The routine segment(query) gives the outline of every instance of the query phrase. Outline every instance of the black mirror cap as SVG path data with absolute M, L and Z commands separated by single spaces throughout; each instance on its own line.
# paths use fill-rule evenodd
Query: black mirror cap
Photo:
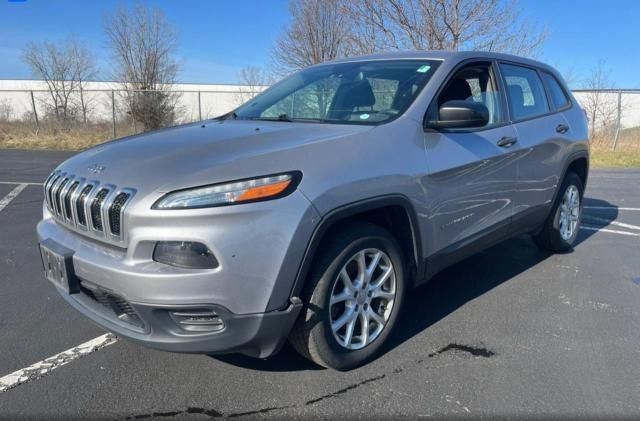
M 441 130 L 442 129 L 473 128 L 482 127 L 488 124 L 489 120 L 489 110 L 484 104 L 476 102 L 464 100 L 450 100 L 440 106 L 437 120 L 426 121 L 425 129 Z

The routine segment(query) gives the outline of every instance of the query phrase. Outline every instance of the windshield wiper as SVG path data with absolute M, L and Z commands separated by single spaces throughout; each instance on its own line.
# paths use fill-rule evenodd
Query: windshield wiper
M 258 117 L 252 118 L 253 120 L 270 121 L 279 121 L 292 122 L 292 121 L 288 116 L 287 114 L 281 114 L 277 116 L 279 117 Z
M 238 115 L 234 112 L 230 112 L 216 117 L 211 118 L 210 120 L 216 121 L 217 120 L 221 120 L 234 119 L 234 120 L 238 118 Z

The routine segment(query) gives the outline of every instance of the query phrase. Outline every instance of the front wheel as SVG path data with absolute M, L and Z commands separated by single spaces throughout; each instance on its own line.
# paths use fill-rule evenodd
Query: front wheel
M 565 252 L 571 249 L 576 241 L 579 230 L 582 214 L 582 200 L 584 188 L 582 181 L 578 175 L 572 172 L 569 172 L 562 183 L 559 195 L 540 233 L 533 237 L 534 241 L 539 248 L 555 252 Z
M 339 370 L 347 370 L 361 365 L 373 359 L 386 340 L 396 322 L 403 299 L 406 281 L 402 252 L 395 240 L 387 231 L 375 225 L 363 223 L 355 223 L 322 244 L 322 249 L 316 258 L 302 298 L 305 305 L 290 337 L 290 341 L 297 351 L 317 364 Z

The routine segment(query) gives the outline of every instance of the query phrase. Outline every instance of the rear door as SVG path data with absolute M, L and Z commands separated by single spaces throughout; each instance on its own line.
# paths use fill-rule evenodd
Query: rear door
M 515 128 L 520 147 L 518 151 L 518 180 L 514 203 L 514 220 L 526 219 L 533 224 L 547 215 L 546 208 L 550 205 L 561 176 L 564 156 L 563 149 L 567 142 L 567 134 L 571 129 L 561 111 L 567 104 L 556 104 L 551 94 L 547 95 L 543 82 L 543 73 L 535 68 L 513 63 L 500 63 L 500 71 L 508 98 L 510 118 Z M 557 97 L 558 103 L 562 101 Z
M 450 100 L 460 100 L 480 102 L 489 108 L 490 120 L 486 126 L 469 129 L 453 129 L 425 132 L 424 139 L 429 174 L 424 181 L 426 208 L 432 229 L 428 240 L 431 251 L 447 254 L 461 250 L 477 240 L 498 237 L 508 229 L 512 213 L 514 191 L 513 186 L 517 176 L 514 150 L 518 149 L 515 130 L 508 122 L 505 102 L 500 92 L 494 64 L 490 62 L 478 62 L 465 65 L 452 74 L 429 108 L 429 113 L 436 112 L 439 106 Z

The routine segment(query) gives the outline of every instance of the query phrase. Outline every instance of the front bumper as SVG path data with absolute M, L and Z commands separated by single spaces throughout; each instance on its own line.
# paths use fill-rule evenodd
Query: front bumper
M 237 315 L 219 306 L 208 304 L 193 306 L 174 306 L 129 302 L 130 307 L 143 323 L 138 327 L 120 319 L 112 310 L 97 302 L 82 292 L 70 294 L 56 286 L 57 290 L 67 302 L 95 323 L 119 336 L 148 347 L 164 351 L 177 352 L 214 354 L 219 353 L 240 353 L 254 357 L 265 358 L 277 352 L 286 340 L 291 329 L 301 309 L 301 302 L 294 298 L 287 308 L 281 311 L 242 315 Z M 198 333 L 185 331 L 171 318 L 170 312 L 184 310 L 209 308 L 221 317 L 224 327 L 218 331 Z
M 294 277 L 306 243 L 318 219 L 314 209 L 298 191 L 280 200 L 277 207 L 267 202 L 188 212 L 155 212 L 130 224 L 130 240 L 125 250 L 79 234 L 59 224 L 46 213 L 37 228 L 39 242 L 50 239 L 73 252 L 72 261 L 76 279 L 85 287 L 72 294 L 59 290 L 70 304 L 99 325 L 121 336 L 153 348 L 170 351 L 201 353 L 239 352 L 254 356 L 265 357 L 276 351 L 286 338 L 300 308 L 297 298 L 291 296 Z M 221 264 L 217 269 L 184 269 L 152 261 L 154 241 L 200 241 L 210 248 Z M 171 310 L 204 310 L 215 312 L 225 325 L 216 331 L 187 331 L 171 317 Z M 98 298 L 87 291 L 92 288 L 99 290 Z

